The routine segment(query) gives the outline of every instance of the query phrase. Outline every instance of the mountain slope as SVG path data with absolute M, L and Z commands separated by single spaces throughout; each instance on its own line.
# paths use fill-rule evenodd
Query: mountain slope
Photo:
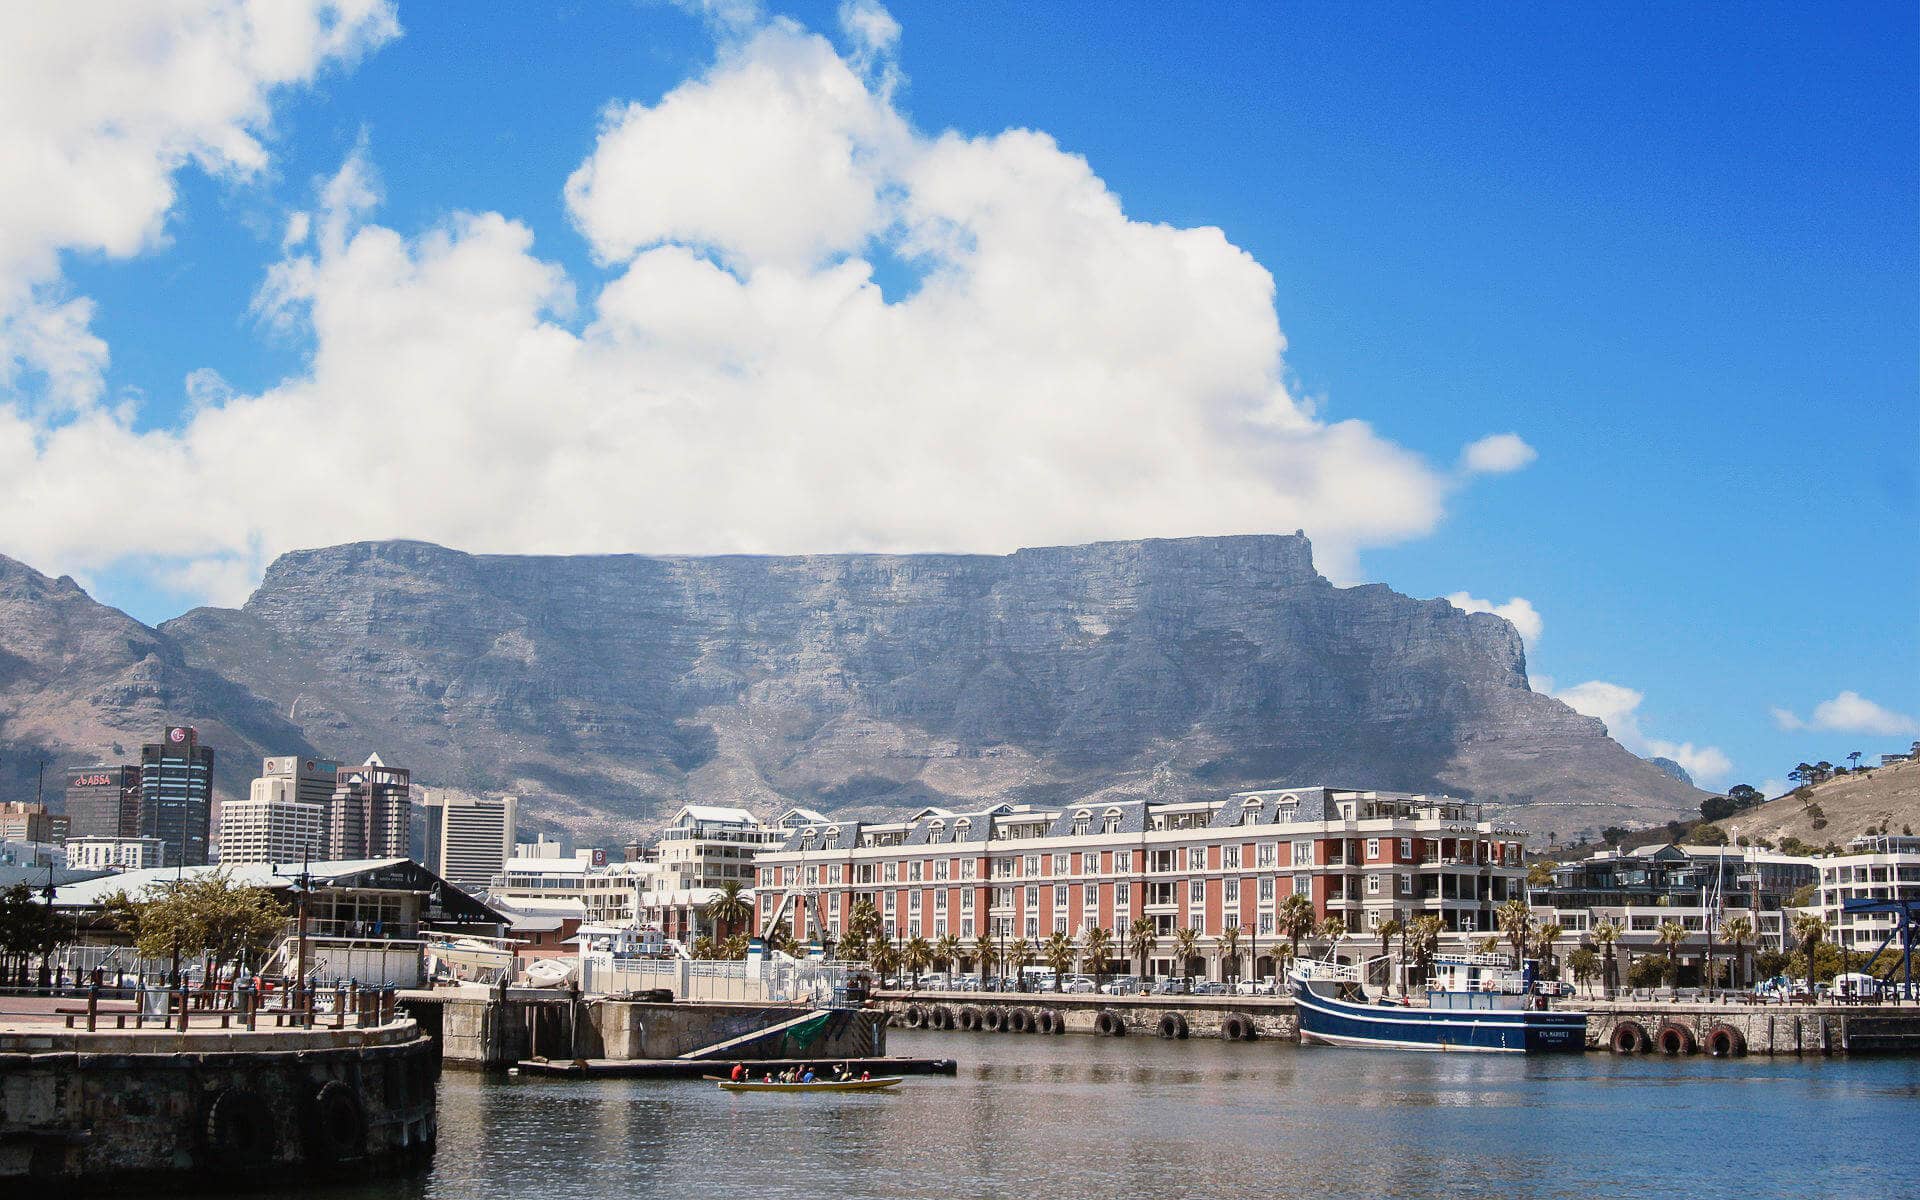
M 363 543 L 283 555 L 242 610 L 199 609 L 161 627 L 192 663 L 268 700 L 323 748 L 374 746 L 431 782 L 533 794 L 532 810 L 580 829 L 650 817 L 688 800 L 865 808 L 996 798 L 1060 801 L 1094 793 L 1188 795 L 1283 779 L 1470 793 L 1538 831 L 1653 823 L 1695 809 L 1701 794 L 1621 749 L 1596 722 L 1527 689 L 1522 644 L 1504 619 L 1398 595 L 1382 585 L 1337 589 L 1313 570 L 1309 543 L 1298 535 L 1127 542 L 1018 551 L 1011 555 L 839 555 L 802 557 L 476 556 L 414 542 Z
M 138 760 L 140 744 L 158 739 L 167 724 L 194 724 L 216 749 L 216 773 L 228 793 L 243 790 L 263 753 L 307 753 L 312 750 L 298 729 L 275 715 L 270 705 L 213 672 L 189 665 L 186 654 L 170 637 L 92 599 L 70 578 L 53 579 L 0 555 L 0 784 L 7 799 L 32 797 L 37 766 L 46 764 L 48 797 L 58 797 L 64 766 Z
M 1844 847 L 1850 839 L 1883 825 L 1896 835 L 1906 829 L 1920 829 L 1920 759 L 1833 777 L 1814 787 L 1805 802 L 1790 793 L 1719 823 L 1731 835 L 1775 841 L 1790 835 L 1817 847 L 1833 841 Z

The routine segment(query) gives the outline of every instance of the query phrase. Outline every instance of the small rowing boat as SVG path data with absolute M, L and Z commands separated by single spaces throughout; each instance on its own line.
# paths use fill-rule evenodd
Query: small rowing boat
M 807 1083 L 795 1083 L 752 1081 L 735 1082 L 723 1079 L 717 1081 L 718 1087 L 731 1092 L 847 1092 L 876 1091 L 890 1088 L 902 1082 L 902 1077 L 881 1077 L 868 1079 L 830 1080 L 817 1080 Z

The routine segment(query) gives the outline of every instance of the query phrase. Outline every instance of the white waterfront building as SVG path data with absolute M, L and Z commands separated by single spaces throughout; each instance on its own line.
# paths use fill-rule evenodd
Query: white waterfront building
M 1920 836 L 1892 835 L 1867 835 L 1853 839 L 1846 854 L 1818 859 L 1820 885 L 1816 909 L 1828 925 L 1833 942 L 1853 952 L 1872 953 L 1899 925 L 1894 913 L 1845 913 L 1842 904 L 1849 899 L 1888 900 L 1920 900 Z

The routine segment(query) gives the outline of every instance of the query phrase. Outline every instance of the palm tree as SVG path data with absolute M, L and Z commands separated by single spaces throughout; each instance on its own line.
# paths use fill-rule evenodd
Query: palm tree
M 924 937 L 916 934 L 907 941 L 901 956 L 902 965 L 911 973 L 913 990 L 917 990 L 919 974 L 930 965 L 934 957 L 932 947 Z
M 1077 953 L 1077 948 L 1073 938 L 1068 933 L 1056 931 L 1040 947 L 1041 960 L 1054 971 L 1054 991 L 1062 991 L 1064 974 L 1073 966 Z
M 1670 920 L 1661 922 L 1656 932 L 1656 940 L 1667 949 L 1668 962 L 1666 972 L 1667 985 L 1671 987 L 1677 985 L 1678 979 L 1677 951 L 1680 945 L 1686 940 L 1688 933 L 1684 926 L 1677 922 Z
M 980 983 L 983 991 L 988 974 L 998 961 L 998 952 L 994 942 L 987 934 L 983 933 L 976 938 L 972 948 L 972 955 L 976 963 Z
M 1571 951 L 1567 957 L 1569 967 L 1577 984 L 1584 986 L 1589 985 L 1598 970 L 1599 956 L 1591 947 L 1581 946 Z
M 1103 927 L 1096 926 L 1088 930 L 1084 938 L 1083 958 L 1086 968 L 1094 974 L 1097 985 L 1104 984 L 1104 978 L 1113 946 L 1113 937 L 1111 932 Z
M 753 903 L 743 894 L 743 885 L 737 880 L 724 880 L 716 893 L 703 905 L 702 914 L 713 926 L 713 937 L 721 941 L 751 921 L 754 913 Z
M 1490 954 L 1498 950 L 1500 942 L 1499 935 L 1490 933 L 1478 940 L 1476 947 L 1479 953 Z
M 1240 976 L 1241 950 L 1240 941 L 1241 929 L 1238 925 L 1226 929 L 1220 936 L 1216 945 L 1215 952 L 1220 965 L 1223 980 L 1231 984 L 1237 982 Z
M 1033 962 L 1034 948 L 1024 937 L 1017 939 L 1007 947 L 1005 954 L 1005 965 L 1017 983 L 1021 980 L 1024 969 Z M 1026 990 L 1021 985 L 1020 990 Z
M 855 903 L 850 910 L 844 934 L 837 948 L 838 957 L 857 961 L 866 959 L 880 929 L 880 917 L 878 911 L 870 901 L 862 900 Z
M 1419 964 L 1424 972 L 1430 971 L 1431 957 L 1437 952 L 1445 926 L 1442 918 L 1432 914 L 1425 914 L 1412 920 L 1403 939 L 1403 952 L 1412 956 Z
M 887 977 L 895 972 L 901 965 L 901 953 L 890 940 L 879 939 L 874 942 L 868 956 L 869 964 L 880 978 L 883 986 Z
M 1201 937 L 1199 930 L 1191 926 L 1178 927 L 1174 932 L 1174 953 L 1177 965 L 1177 976 L 1188 977 L 1190 973 L 1190 960 L 1196 953 Z
M 1602 980 L 1603 995 L 1609 998 L 1618 987 L 1617 966 L 1615 956 L 1615 948 L 1622 929 L 1615 921 L 1603 920 L 1594 925 L 1589 934 L 1589 940 L 1599 947 L 1603 955 Z
M 1330 916 L 1319 924 L 1317 934 L 1328 943 L 1330 949 L 1337 947 L 1337 943 L 1346 936 L 1348 931 L 1344 920 L 1337 916 Z
M 1151 975 L 1151 958 L 1158 948 L 1159 936 L 1153 921 L 1143 918 L 1132 925 L 1128 940 L 1128 950 L 1130 955 L 1140 960 L 1141 966 L 1140 975 L 1143 980 Z
M 1754 937 L 1754 925 L 1750 916 L 1738 915 L 1726 919 L 1721 923 L 1720 931 L 1731 947 L 1734 964 L 1739 975 L 1744 978 L 1745 974 L 1743 955 L 1743 946 Z M 1746 986 L 1741 983 L 1734 986 Z
M 1515 969 L 1523 966 L 1523 957 L 1533 929 L 1533 917 L 1525 900 L 1517 897 L 1508 900 L 1496 911 L 1496 918 L 1499 930 L 1512 945 Z
M 956 969 L 961 955 L 962 943 L 956 935 L 949 933 L 939 937 L 934 943 L 932 948 L 935 964 L 944 964 L 949 972 Z
M 1792 925 L 1795 936 L 1801 940 L 1806 959 L 1806 987 L 1809 998 L 1814 997 L 1816 949 L 1828 930 L 1826 921 L 1814 913 L 1806 912 L 1793 916 Z
M 1542 961 L 1544 978 L 1559 979 L 1557 955 L 1555 950 L 1558 940 L 1564 931 L 1561 924 L 1553 922 L 1547 922 L 1539 926 L 1533 933 L 1535 952 Z
M 1312 933 L 1315 921 L 1312 901 L 1303 894 L 1296 893 L 1288 896 L 1281 904 L 1276 915 L 1276 928 L 1278 933 L 1290 941 L 1293 958 L 1299 958 L 1300 942 Z
M 1389 917 L 1379 923 L 1375 931 L 1381 942 L 1382 956 L 1386 961 L 1387 969 L 1387 990 L 1391 991 L 1396 975 L 1392 944 L 1393 939 L 1405 933 L 1405 927 L 1401 921 L 1396 918 Z M 1400 976 L 1400 985 L 1403 996 L 1406 990 L 1404 976 Z

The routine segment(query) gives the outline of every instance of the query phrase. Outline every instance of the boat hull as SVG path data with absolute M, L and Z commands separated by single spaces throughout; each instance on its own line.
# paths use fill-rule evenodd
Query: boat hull
M 733 1092 L 853 1092 L 876 1091 L 893 1087 L 901 1082 L 901 1077 L 884 1077 L 864 1080 L 818 1081 L 810 1083 L 746 1082 L 719 1081 L 718 1085 L 721 1089 Z
M 1477 1009 L 1458 1010 L 1403 1008 L 1357 1004 L 1314 994 L 1308 987 L 1294 987 L 1301 1041 L 1321 1044 L 1445 1052 L 1531 1053 L 1582 1053 L 1586 1047 L 1586 1014 L 1573 1012 Z

